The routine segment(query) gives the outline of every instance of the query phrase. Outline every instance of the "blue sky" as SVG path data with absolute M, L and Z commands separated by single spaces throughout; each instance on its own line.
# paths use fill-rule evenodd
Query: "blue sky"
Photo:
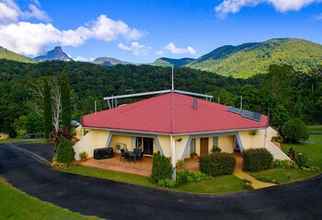
M 198 57 L 220 46 L 228 44 L 238 44 L 246 42 L 261 41 L 277 37 L 296 37 L 322 43 L 322 3 L 318 0 L 186 0 L 165 0 L 161 1 L 143 0 L 138 1 L 132 0 L 71 0 L 67 1 L 47 0 L 22 0 L 18 1 L 8 0 L 0 0 L 0 45 L 20 53 L 31 56 L 35 56 L 56 45 L 62 45 L 64 50 L 74 58 L 86 60 L 101 56 L 109 56 L 137 63 L 152 62 L 156 57 L 164 56 L 176 58 L 181 57 Z

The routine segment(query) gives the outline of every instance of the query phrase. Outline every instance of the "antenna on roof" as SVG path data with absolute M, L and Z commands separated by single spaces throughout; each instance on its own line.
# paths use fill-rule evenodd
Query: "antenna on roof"
M 240 96 L 240 108 L 242 111 L 243 107 L 243 98 L 244 97 Z
M 171 80 L 172 86 L 171 87 L 171 91 L 174 91 L 174 65 L 172 65 L 172 71 Z

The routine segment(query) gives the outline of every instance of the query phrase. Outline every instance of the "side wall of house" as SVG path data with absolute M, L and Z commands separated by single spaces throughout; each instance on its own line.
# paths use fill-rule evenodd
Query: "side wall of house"
M 244 150 L 250 149 L 253 148 L 263 148 L 266 146 L 265 141 L 265 129 L 259 129 L 254 132 L 252 131 L 243 131 L 239 132 L 240 137 Z
M 222 136 L 219 136 L 218 139 L 218 147 L 223 151 L 221 152 L 232 153 L 234 152 L 234 146 L 235 142 L 234 140 L 234 136 L 230 135 L 226 135 Z
M 133 141 L 132 139 L 136 137 L 121 135 L 112 135 L 111 143 L 110 146 L 112 146 L 115 151 L 116 149 L 116 145 L 120 144 L 125 145 L 127 149 L 131 151 L 136 146 L 133 146 Z
M 80 139 L 73 147 L 73 148 L 75 152 L 75 159 L 78 160 L 80 159 L 80 153 L 86 152 L 87 153 L 89 157 L 93 157 L 93 155 L 94 149 L 101 148 L 105 147 L 108 139 L 110 135 L 110 131 L 100 130 L 88 130 L 88 132 L 83 136 Z

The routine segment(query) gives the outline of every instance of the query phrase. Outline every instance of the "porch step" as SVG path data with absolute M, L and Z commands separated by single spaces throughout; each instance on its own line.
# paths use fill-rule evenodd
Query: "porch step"
M 292 160 L 279 148 L 281 147 L 276 146 L 274 143 L 270 142 L 268 142 L 266 146 L 266 148 L 273 156 L 274 160 Z

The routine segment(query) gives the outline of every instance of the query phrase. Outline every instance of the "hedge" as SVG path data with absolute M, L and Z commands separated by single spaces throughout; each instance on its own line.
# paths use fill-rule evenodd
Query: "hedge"
M 152 170 L 151 179 L 156 183 L 157 183 L 161 180 L 170 179 L 172 178 L 173 170 L 172 165 L 170 159 L 160 154 L 160 152 L 153 154 L 153 159 Z
M 271 168 L 273 163 L 273 157 L 271 153 L 269 152 L 264 148 L 259 148 L 257 149 L 251 149 L 244 151 L 243 155 L 244 161 L 244 165 L 243 169 L 247 171 L 259 171 Z
M 223 153 L 212 153 L 212 154 L 205 156 L 200 159 L 199 164 L 200 171 L 208 175 L 212 176 L 216 176 L 232 174 L 234 170 L 235 166 L 235 159 L 233 154 Z

